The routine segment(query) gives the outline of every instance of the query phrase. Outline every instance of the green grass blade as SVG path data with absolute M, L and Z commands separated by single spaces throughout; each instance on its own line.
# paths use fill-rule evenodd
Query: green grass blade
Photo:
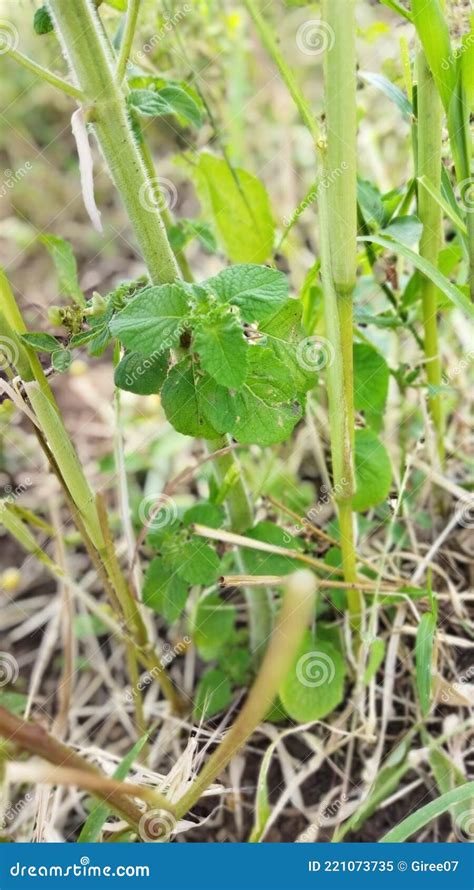
M 453 806 L 471 799 L 474 793 L 474 782 L 469 782 L 440 796 L 435 800 L 413 813 L 382 837 L 379 842 L 384 843 L 400 843 L 405 841 L 414 834 L 433 820 L 446 812 Z
M 412 0 L 412 17 L 440 95 L 446 113 L 448 113 L 452 95 L 456 84 L 456 60 L 452 50 L 449 32 L 440 0 Z
M 99 836 L 103 825 L 111 810 L 106 803 L 101 803 L 94 806 L 85 822 L 77 839 L 77 843 L 92 843 L 96 842 Z M 117 767 L 112 777 L 121 781 L 126 778 L 134 762 L 137 758 L 146 743 L 149 735 L 145 734 L 135 744 L 122 760 Z
M 449 202 L 445 199 L 440 191 L 434 187 L 432 183 L 424 176 L 418 177 L 418 182 L 432 197 L 436 201 L 443 211 L 445 215 L 449 218 L 462 234 L 467 234 L 467 228 L 461 217 Z
M 404 8 L 397 0 L 380 0 L 381 3 L 386 6 L 393 11 L 399 14 L 409 21 L 413 21 L 412 16 L 409 11 Z
M 415 652 L 416 666 L 416 685 L 423 717 L 426 717 L 429 712 L 431 705 L 432 681 L 432 666 L 434 638 L 436 627 L 436 615 L 432 612 L 424 614 L 420 621 L 416 638 Z
M 421 272 L 435 284 L 452 303 L 469 317 L 474 319 L 474 307 L 464 293 L 447 279 L 443 274 L 430 263 L 398 239 L 393 237 L 377 235 L 370 235 L 368 236 L 360 236 L 357 240 L 362 242 L 370 241 L 391 251 L 399 254 L 409 261 Z

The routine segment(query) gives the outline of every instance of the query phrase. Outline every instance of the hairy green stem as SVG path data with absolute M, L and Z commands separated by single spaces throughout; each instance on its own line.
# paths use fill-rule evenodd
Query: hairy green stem
M 88 0 L 49 0 L 49 5 L 72 70 L 84 94 L 85 109 L 112 177 L 121 196 L 137 240 L 153 281 L 158 284 L 171 282 L 179 276 L 179 269 L 167 238 L 166 230 L 157 205 L 153 201 L 153 184 L 149 178 L 129 123 L 124 96 L 114 77 L 113 62 L 101 30 L 95 6 Z
M 84 93 L 89 111 L 89 119 L 93 126 L 98 142 L 129 216 L 139 246 L 153 282 L 158 284 L 169 283 L 180 275 L 179 265 L 169 243 L 156 189 L 159 184 L 152 176 L 153 169 L 146 151 L 144 159 L 132 133 L 127 115 L 125 98 L 113 76 L 112 63 L 106 43 L 100 31 L 98 16 L 90 0 L 76 0 L 73 5 L 67 0 L 49 0 L 49 4 L 72 69 Z M 259 633 L 258 646 L 262 646 L 268 635 L 262 630 L 271 626 L 271 611 L 267 596 L 266 607 L 263 598 L 253 596 L 249 602 L 250 610 L 258 612 L 252 624 L 263 628 Z M 243 487 L 236 485 L 229 489 L 227 504 L 231 516 L 240 513 L 243 508 Z M 241 477 L 241 470 L 234 455 L 230 455 L 237 476 Z M 244 507 L 250 519 L 247 528 L 252 524 L 252 512 L 249 500 Z M 265 623 L 262 617 L 264 605 L 266 609 Z
M 438 192 L 441 186 L 442 138 L 442 105 L 435 82 L 428 65 L 424 51 L 420 50 L 417 56 L 417 98 L 418 116 L 417 139 L 417 177 L 423 177 Z M 421 276 L 421 290 L 424 330 L 424 349 L 426 361 L 426 371 L 430 390 L 428 398 L 428 405 L 435 431 L 438 455 L 442 464 L 445 456 L 444 433 L 445 427 L 440 389 L 442 382 L 442 371 L 439 350 L 437 318 L 438 300 L 438 289 L 426 276 Z M 442 209 L 427 189 L 418 187 L 418 215 L 423 225 L 422 235 L 420 241 L 420 255 L 437 268 L 442 236 Z
M 241 711 L 228 732 L 188 790 L 174 805 L 174 810 L 178 819 L 186 814 L 223 770 L 265 717 L 273 703 L 283 680 L 291 667 L 303 634 L 313 615 L 316 587 L 316 577 L 306 569 L 289 576 L 286 587 L 280 612 L 277 618 L 270 642 L 256 680 Z
M 327 145 L 323 148 L 323 175 L 328 177 L 330 188 L 320 190 L 319 200 L 321 257 L 326 333 L 332 347 L 327 369 L 334 493 L 338 505 L 342 556 L 345 582 L 353 582 L 356 578 L 356 560 L 351 502 L 355 487 L 354 474 L 353 325 L 353 292 L 355 287 L 357 262 L 357 150 L 355 21 L 354 0 L 323 0 L 322 12 L 329 39 L 324 61 L 326 128 Z M 362 604 L 362 595 L 355 590 L 348 599 L 351 621 L 355 628 L 359 627 Z

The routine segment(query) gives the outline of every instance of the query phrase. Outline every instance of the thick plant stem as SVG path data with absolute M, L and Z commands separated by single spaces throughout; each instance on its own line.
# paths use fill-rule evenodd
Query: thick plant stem
M 112 65 L 105 42 L 100 32 L 97 15 L 89 0 L 76 0 L 72 8 L 69 0 L 48 0 L 72 69 L 84 93 L 90 110 L 89 119 L 93 125 L 98 142 L 134 228 L 136 238 L 153 282 L 159 284 L 171 282 L 180 276 L 180 269 L 167 237 L 166 228 L 160 208 L 160 199 L 149 158 L 145 149 L 145 161 L 136 143 L 127 118 L 124 96 L 114 79 Z M 271 626 L 271 610 L 267 595 L 258 598 L 253 596 L 249 604 L 254 628 L 261 628 L 253 645 L 263 646 Z M 241 512 L 243 500 L 239 484 L 229 488 L 227 503 L 231 517 Z M 251 505 L 247 502 L 248 520 L 247 529 L 253 523 Z M 230 459 L 238 476 L 242 472 L 233 454 Z
M 100 147 L 117 189 L 121 196 L 152 280 L 156 283 L 168 283 L 179 276 L 179 269 L 168 241 L 164 224 L 154 198 L 153 185 L 148 176 L 128 120 L 124 96 L 114 78 L 113 66 L 94 5 L 88 0 L 49 0 L 49 5 L 73 73 L 85 97 L 85 109 L 92 124 Z
M 418 115 L 417 138 L 417 177 L 423 176 L 435 190 L 439 192 L 441 186 L 442 116 L 442 105 L 435 82 L 428 65 L 424 52 L 420 50 L 417 56 L 417 76 L 418 86 L 417 93 Z M 435 432 L 439 460 L 442 465 L 445 455 L 443 410 L 440 389 L 442 382 L 442 372 L 439 351 L 437 319 L 438 292 L 436 287 L 427 277 L 421 276 L 421 290 L 424 331 L 424 348 L 428 383 L 431 390 L 428 397 L 428 405 Z M 442 235 L 442 209 L 427 189 L 418 187 L 418 215 L 423 225 L 422 235 L 420 241 L 420 255 L 437 268 Z
M 175 813 L 178 819 L 185 815 L 228 764 L 237 752 L 265 717 L 274 701 L 281 683 L 291 667 L 303 634 L 310 621 L 314 611 L 316 584 L 315 575 L 306 569 L 289 576 L 283 601 L 270 642 L 256 680 L 240 713 L 228 732 L 188 790 L 175 805 Z
M 354 0 L 324 0 L 322 10 L 329 37 L 324 63 L 327 144 L 322 148 L 323 173 L 331 184 L 330 189 L 321 189 L 319 197 L 321 257 L 326 335 L 332 347 L 327 369 L 334 493 L 338 506 L 344 576 L 346 582 L 354 582 L 356 578 L 356 561 L 351 502 L 354 491 L 354 411 L 353 388 L 353 314 L 352 307 L 357 265 L 357 166 L 356 69 Z M 355 629 L 359 628 L 362 605 L 362 595 L 355 590 L 348 599 L 351 622 Z

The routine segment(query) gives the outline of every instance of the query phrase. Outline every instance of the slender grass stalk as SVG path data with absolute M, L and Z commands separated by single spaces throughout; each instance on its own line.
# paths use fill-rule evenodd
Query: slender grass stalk
M 417 55 L 417 105 L 418 111 L 417 142 L 417 175 L 424 178 L 431 187 L 439 193 L 441 184 L 442 116 L 442 105 L 434 79 L 427 62 L 424 51 L 420 50 Z M 442 465 L 445 455 L 444 435 L 445 427 L 440 389 L 442 381 L 442 372 L 439 351 L 437 319 L 438 289 L 426 276 L 421 276 L 421 290 L 424 330 L 424 348 L 427 378 L 431 389 L 428 399 L 428 405 L 435 431 L 438 455 Z M 418 215 L 424 227 L 420 241 L 420 255 L 437 268 L 442 236 L 442 210 L 438 203 L 426 188 L 418 187 Z
M 338 509 L 344 579 L 350 583 L 356 581 L 356 559 L 351 501 L 355 489 L 354 466 L 353 331 L 353 292 L 355 287 L 357 264 L 357 165 L 356 73 L 354 0 L 323 0 L 322 12 L 330 39 L 324 62 L 327 145 L 323 151 L 323 174 L 329 177 L 331 188 L 319 190 L 321 265 L 324 295 L 324 311 L 326 334 L 332 346 L 332 358 L 327 369 L 334 488 Z M 348 592 L 348 604 L 353 628 L 359 628 L 363 601 L 359 592 Z
M 256 0 L 243 0 L 264 47 L 276 65 L 314 142 L 320 163 L 320 178 L 324 179 L 332 173 L 330 189 L 317 189 L 320 224 L 321 256 L 324 293 L 326 335 L 333 347 L 334 360 L 327 370 L 334 488 L 337 498 L 341 537 L 341 546 L 345 579 L 350 584 L 356 579 L 356 559 L 351 501 L 355 486 L 353 460 L 354 421 L 353 392 L 352 298 L 356 279 L 357 193 L 356 132 L 356 72 L 354 0 L 327 0 L 323 5 L 323 17 L 327 23 L 330 45 L 325 55 L 327 145 L 322 138 L 320 128 L 287 63 L 270 28 L 262 16 Z M 352 590 L 347 596 L 353 627 L 359 626 L 363 600 L 360 593 Z
M 21 375 L 23 387 L 40 425 L 40 430 L 36 430 L 40 444 L 63 489 L 68 504 L 92 562 L 96 569 L 114 608 L 125 617 L 128 631 L 138 647 L 142 648 L 146 654 L 147 666 L 154 671 L 154 675 L 176 713 L 183 712 L 183 702 L 155 652 L 148 642 L 146 631 L 138 607 L 118 565 L 111 543 L 103 533 L 104 523 L 94 497 L 63 421 L 51 389 L 36 355 L 32 350 L 24 347 L 19 335 L 27 331 L 23 319 L 5 275 L 0 270 L 0 290 L 2 333 L 10 342 L 14 363 Z M 41 551 L 35 543 L 32 551 L 40 558 Z M 23 536 L 28 530 L 23 525 L 18 530 Z
M 316 580 L 314 574 L 306 570 L 302 570 L 291 575 L 288 579 L 281 609 L 275 624 L 270 642 L 256 680 L 241 711 L 228 732 L 188 790 L 175 804 L 175 813 L 178 819 L 187 813 L 222 771 L 264 718 L 274 701 L 282 681 L 289 670 L 295 657 L 301 638 L 313 615 L 316 589 Z
M 0 502 L 0 524 L 4 526 L 12 537 L 29 553 L 37 558 L 55 578 L 68 584 L 72 591 L 84 602 L 91 612 L 103 621 L 120 642 L 133 648 L 137 660 L 159 684 L 165 696 L 176 714 L 184 714 L 187 709 L 187 705 L 175 687 L 158 655 L 148 642 L 142 646 L 130 635 L 128 629 L 105 613 L 102 607 L 79 586 L 66 576 L 62 568 L 54 563 L 42 549 L 28 527 L 14 511 Z M 99 577 L 103 580 L 118 618 L 121 612 L 119 602 L 115 602 L 115 594 L 101 561 L 95 556 L 93 563 L 97 569 Z M 136 685 L 131 677 L 132 687 Z
M 320 129 L 317 120 L 313 114 L 310 106 L 302 93 L 290 68 L 273 34 L 272 30 L 267 24 L 260 11 L 256 0 L 244 0 L 244 4 L 252 20 L 263 45 L 268 53 L 275 63 L 284 82 L 299 112 L 301 119 L 306 126 L 316 145 L 321 137 Z

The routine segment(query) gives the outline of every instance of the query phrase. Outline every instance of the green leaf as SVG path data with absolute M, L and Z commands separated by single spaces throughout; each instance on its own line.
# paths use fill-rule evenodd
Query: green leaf
M 334 710 L 343 700 L 344 692 L 345 665 L 342 657 L 338 650 L 328 642 L 316 639 L 311 633 L 307 632 L 298 651 L 293 664 L 284 680 L 279 692 L 284 707 L 291 718 L 303 723 L 324 718 Z
M 305 364 L 304 357 L 301 353 L 301 345 L 306 342 L 305 333 L 301 323 L 302 305 L 298 300 L 289 299 L 269 317 L 259 325 L 259 331 L 264 337 L 264 344 L 271 348 L 277 359 L 284 364 L 294 381 L 295 391 L 303 392 L 313 387 L 316 382 L 316 372 Z
M 377 229 L 384 225 L 385 217 L 385 210 L 381 194 L 378 188 L 371 181 L 358 178 L 357 185 L 357 196 L 358 204 L 363 215 L 366 224 L 372 228 Z
M 371 235 L 369 236 L 359 236 L 358 241 L 371 241 L 395 253 L 398 253 L 411 263 L 441 290 L 450 301 L 471 318 L 474 318 L 474 308 L 467 297 L 459 288 L 454 285 L 429 262 L 411 249 L 397 238 L 379 235 Z
M 456 60 L 452 50 L 448 27 L 440 0 L 412 0 L 412 18 L 422 44 L 429 65 L 436 83 L 444 108 L 448 111 L 456 80 Z
M 107 326 L 104 324 L 91 329 L 82 331 L 72 336 L 68 346 L 73 349 L 83 346 L 90 342 L 97 337 L 98 334 L 105 331 Z
M 174 224 L 168 228 L 168 235 L 171 246 L 175 252 L 182 251 L 189 242 L 194 238 L 198 239 L 205 251 L 212 254 L 217 252 L 217 243 L 214 235 L 208 223 L 196 221 L 191 219 L 182 218 Z
M 113 319 L 110 324 L 110 330 L 127 348 L 147 357 L 176 345 L 185 328 L 188 314 L 188 294 L 182 284 L 172 284 L 146 288 L 138 293 Z
M 243 333 L 241 325 L 235 316 L 228 314 L 222 317 L 205 317 L 199 321 L 194 331 L 193 348 L 199 355 L 201 365 L 220 385 L 237 389 L 241 388 L 247 374 L 247 355 L 249 347 Z
M 405 8 L 398 0 L 381 0 L 379 1 L 395 12 L 396 12 L 406 19 L 408 21 L 412 22 L 412 17 L 411 13 L 407 10 Z
M 204 283 L 206 288 L 217 296 L 221 301 L 239 307 L 243 320 L 248 323 L 265 323 L 271 320 L 275 314 L 288 300 L 288 283 L 284 274 L 278 270 L 259 265 L 247 264 L 240 264 L 229 267 Z
M 435 819 L 442 815 L 452 807 L 470 800 L 474 795 L 474 782 L 469 782 L 444 794 L 413 813 L 386 834 L 380 840 L 381 843 L 400 843 L 405 841 L 415 833 Z
M 199 372 L 193 360 L 187 357 L 171 369 L 161 391 L 161 402 L 167 418 L 174 428 L 179 432 L 185 435 L 210 439 L 217 438 L 219 433 L 223 430 L 216 431 L 209 420 L 206 412 L 207 400 L 204 387 L 198 385 L 199 379 Z M 227 392 L 221 387 L 216 386 L 215 389 L 222 389 L 224 396 Z
M 385 641 L 377 637 L 371 644 L 369 652 L 369 656 L 365 670 L 363 679 L 364 685 L 368 685 L 375 676 L 384 659 L 386 647 Z
M 420 240 L 423 228 L 422 224 L 418 218 L 413 215 L 396 217 L 381 231 L 380 235 L 387 235 L 409 246 L 413 244 L 417 244 Z
M 225 518 L 225 511 L 223 507 L 210 503 L 205 502 L 196 504 L 185 512 L 183 516 L 183 525 L 188 526 L 195 524 L 201 524 L 211 528 L 219 528 L 224 524 Z
M 263 347 L 254 346 L 249 349 L 249 372 L 242 391 L 236 393 L 233 402 L 235 409 L 236 419 L 230 431 L 237 441 L 247 444 L 255 443 L 264 446 L 281 442 L 288 438 L 302 414 L 301 405 L 296 401 L 293 383 L 284 364 L 276 360 L 271 350 Z
M 154 355 L 146 357 L 135 352 L 127 352 L 122 358 L 115 370 L 114 377 L 115 385 L 120 389 L 142 395 L 154 394 L 159 392 L 167 376 L 169 357 L 169 350 L 159 351 Z
M 430 711 L 432 698 L 432 669 L 434 637 L 437 623 L 437 615 L 433 612 L 429 612 L 422 615 L 417 632 L 415 649 L 416 671 L 416 685 L 421 708 L 423 716 L 426 717 Z
M 451 220 L 461 233 L 467 234 L 467 228 L 463 220 L 459 214 L 459 209 L 454 198 L 454 202 L 447 199 L 434 185 L 426 176 L 418 177 L 418 182 L 431 196 L 438 204 L 447 218 Z
M 50 234 L 46 234 L 39 237 L 40 242 L 45 246 L 53 260 L 58 277 L 59 289 L 61 295 L 71 297 L 77 304 L 81 305 L 85 304 L 84 296 L 78 282 L 77 263 L 71 246 L 68 242 L 61 238 Z
M 53 336 L 46 333 L 36 332 L 32 332 L 30 333 L 22 334 L 21 337 L 24 343 L 38 352 L 45 352 L 50 353 L 55 351 L 61 347 L 61 342 Z
M 379 90 L 398 107 L 406 121 L 411 123 L 413 119 L 413 109 L 411 104 L 405 93 L 385 77 L 377 73 L 363 71 L 359 71 L 358 76 Z
M 234 607 L 227 604 L 215 593 L 210 593 L 199 601 L 193 624 L 193 639 L 199 653 L 204 660 L 208 661 L 217 657 L 234 633 L 236 611 Z
M 128 101 L 134 110 L 145 116 L 159 116 L 176 114 L 198 127 L 202 124 L 201 111 L 190 94 L 176 85 L 171 85 L 157 91 L 149 89 L 135 89 L 130 92 Z
M 188 584 L 167 566 L 166 566 L 162 557 L 155 557 L 148 566 L 143 585 L 143 600 L 144 604 L 163 617 L 171 624 L 178 619 L 185 605 L 188 594 Z
M 352 500 L 353 510 L 362 512 L 382 502 L 389 495 L 392 479 L 392 470 L 388 454 L 384 446 L 373 432 L 367 429 L 356 430 L 355 437 L 355 463 L 356 491 Z
M 194 539 L 184 544 L 181 549 L 180 565 L 179 574 L 190 584 L 202 584 L 208 585 L 214 583 L 219 575 L 220 569 L 220 561 L 216 553 L 209 545 L 198 539 Z
M 72 360 L 72 354 L 69 349 L 60 348 L 53 352 L 51 358 L 52 366 L 57 373 L 62 373 L 68 370 L 71 364 Z
M 43 35 L 54 30 L 54 24 L 48 9 L 46 6 L 42 6 L 35 11 L 33 21 L 33 27 L 36 34 Z
M 226 161 L 204 152 L 199 155 L 198 163 L 194 169 L 198 194 L 208 214 L 212 217 L 218 237 L 229 258 L 236 263 L 255 262 L 264 262 L 271 255 L 274 239 L 274 222 L 267 193 L 261 182 L 251 174 L 239 168 L 231 169 Z
M 0 689 L 0 706 L 7 709 L 12 713 L 18 716 L 23 716 L 28 702 L 28 696 L 17 692 Z
M 371 346 L 365 343 L 354 345 L 354 402 L 356 410 L 364 412 L 368 424 L 377 432 L 381 429 L 384 410 L 388 392 L 389 378 L 389 368 L 383 356 Z
M 94 806 L 84 824 L 77 840 L 78 843 L 95 843 L 99 837 L 102 827 L 107 818 L 112 811 L 105 803 L 99 803 Z M 120 762 L 113 774 L 113 778 L 122 782 L 126 778 L 133 764 L 138 757 L 148 740 L 148 736 L 144 734 L 135 744 Z
M 225 673 L 219 669 L 212 669 L 203 674 L 198 685 L 196 692 L 196 699 L 194 709 L 194 716 L 196 720 L 207 719 L 225 709 L 231 701 L 231 688 L 229 679 Z
M 390 753 L 379 771 L 367 796 L 349 819 L 335 835 L 334 840 L 340 842 L 349 831 L 358 831 L 364 823 L 379 807 L 381 803 L 394 793 L 403 777 L 410 769 L 408 758 L 413 742 L 414 732 L 410 731 Z
M 252 575 L 287 575 L 300 567 L 300 563 L 295 559 L 286 556 L 249 549 L 245 552 L 245 562 L 247 572 Z M 270 521 L 262 521 L 253 528 L 246 532 L 246 537 L 278 546 L 298 550 L 302 549 L 301 541 Z

